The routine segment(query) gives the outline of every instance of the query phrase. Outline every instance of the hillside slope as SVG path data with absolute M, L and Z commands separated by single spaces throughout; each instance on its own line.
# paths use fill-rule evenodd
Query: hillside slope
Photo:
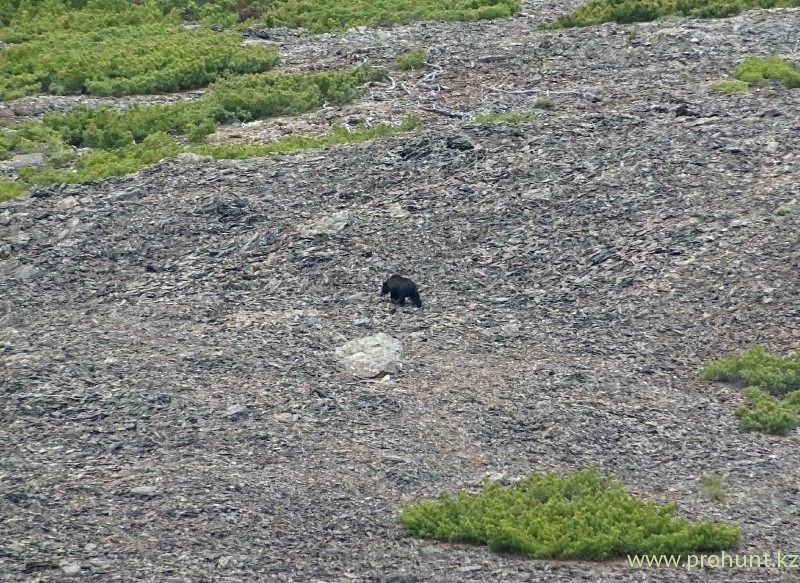
M 508 94 L 496 90 L 548 89 L 555 104 L 532 123 L 483 125 L 421 110 L 428 122 L 424 130 L 383 140 L 276 158 L 218 162 L 183 155 L 131 176 L 85 185 L 46 188 L 0 206 L 0 330 L 10 345 L 0 355 L 0 458 L 5 514 L 0 570 L 6 580 L 60 580 L 62 565 L 81 565 L 81 580 L 92 581 L 716 581 L 797 582 L 797 569 L 631 569 L 619 561 L 601 564 L 535 561 L 493 554 L 486 549 L 421 541 L 405 535 L 396 518 L 401 500 L 474 485 L 487 473 L 513 478 L 533 471 L 598 466 L 649 499 L 678 501 L 680 513 L 696 519 L 731 520 L 744 528 L 739 554 L 799 552 L 800 434 L 780 438 L 741 431 L 731 413 L 744 400 L 736 388 L 696 381 L 701 364 L 757 340 L 780 354 L 799 347 L 800 189 L 800 91 L 774 86 L 735 95 L 708 93 L 706 83 L 723 77 L 745 56 L 773 53 L 796 58 L 800 10 L 755 12 L 723 21 L 672 20 L 630 27 L 612 26 L 544 33 L 533 30 L 538 18 L 468 24 L 417 24 L 388 31 L 357 31 L 314 38 L 276 32 L 290 67 L 321 67 L 367 56 L 380 65 L 411 45 L 426 45 L 443 73 L 428 81 L 417 72 L 333 115 L 398 116 L 432 106 L 447 112 L 526 110 L 547 93 Z M 383 382 L 356 382 L 345 375 L 333 351 L 349 339 L 383 331 L 402 339 L 407 359 L 404 374 Z M 417 280 L 426 307 L 395 310 L 379 293 L 381 281 L 393 271 Z M 698 495 L 697 480 L 707 470 L 723 475 L 733 494 L 719 506 Z M 350 213 L 342 231 L 301 236 L 299 228 L 344 210 Z M 29 108 L 45 100 L 28 98 L 10 107 Z M 682 103 L 694 114 L 675 116 Z

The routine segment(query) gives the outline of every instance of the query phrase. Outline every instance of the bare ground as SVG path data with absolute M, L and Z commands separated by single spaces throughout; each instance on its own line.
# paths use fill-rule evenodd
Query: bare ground
M 355 117 L 372 123 L 420 111 L 428 124 L 416 133 L 278 158 L 217 162 L 184 156 L 124 178 L 71 187 L 52 186 L 0 206 L 0 437 L 0 578 L 10 581 L 57 581 L 71 577 L 89 581 L 770 581 L 800 581 L 800 569 L 632 569 L 621 560 L 599 563 L 537 561 L 411 538 L 396 521 L 401 501 L 475 485 L 487 474 L 508 479 L 541 470 L 573 470 L 595 464 L 647 499 L 677 501 L 682 516 L 734 522 L 743 528 L 738 554 L 800 553 L 800 434 L 777 437 L 742 431 L 732 415 L 743 399 L 737 388 L 696 381 L 701 364 L 755 340 L 782 354 L 800 347 L 798 166 L 800 147 L 800 92 L 769 85 L 739 96 L 708 93 L 707 82 L 723 78 L 744 56 L 774 53 L 797 60 L 800 10 L 760 11 L 721 21 L 681 20 L 544 33 L 533 27 L 567 5 L 528 6 L 529 15 L 493 23 L 431 24 L 310 37 L 284 31 L 272 34 L 290 68 L 337 68 L 365 58 L 380 66 L 417 43 L 431 49 L 426 71 L 394 76 L 395 85 L 375 85 L 361 103 L 308 116 L 224 129 L 216 139 L 254 141 L 273 138 L 294 122 L 307 130 Z M 380 383 L 347 378 L 333 350 L 349 339 L 383 331 L 404 341 L 405 373 Z M 555 106 L 530 124 L 479 125 L 470 119 L 475 113 L 530 109 L 544 95 L 499 93 L 497 89 L 549 91 Z M 420 286 L 425 308 L 395 309 L 378 295 L 381 281 L 392 271 L 411 276 Z M 297 228 L 344 209 L 352 213 L 345 229 L 329 235 L 301 236 Z M 721 474 L 733 495 L 720 505 L 698 493 L 698 478 L 708 470 Z M 14 116 L 34 115 L 67 102 L 38 97 L 9 104 Z M 462 120 L 429 111 L 466 114 Z M 682 103 L 692 114 L 675 116 Z

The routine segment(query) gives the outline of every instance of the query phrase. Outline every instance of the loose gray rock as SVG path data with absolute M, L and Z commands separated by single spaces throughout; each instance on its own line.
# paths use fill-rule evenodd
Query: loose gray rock
M 77 200 L 74 196 L 68 196 L 58 200 L 55 207 L 59 210 L 64 210 L 72 208 L 79 204 Z
M 63 572 L 68 575 L 74 575 L 78 574 L 81 570 L 81 566 L 76 563 L 66 565 L 61 568 Z
M 389 206 L 389 215 L 394 218 L 406 218 L 412 215 L 411 213 L 399 204 L 395 203 Z
M 324 216 L 304 225 L 298 226 L 298 233 L 306 237 L 311 237 L 322 234 L 334 234 L 343 230 L 352 221 L 352 212 L 348 210 L 343 210 L 328 216 Z
M 155 486 L 138 486 L 140 487 L 135 487 L 130 490 L 131 494 L 138 497 L 145 498 L 150 498 L 155 497 L 159 495 L 158 490 Z
M 13 168 L 18 169 L 27 166 L 31 166 L 38 170 L 44 166 L 45 160 L 44 154 L 40 153 L 33 153 L 29 154 L 24 154 L 15 156 L 6 163 L 10 164 Z
M 240 405 L 232 405 L 222 414 L 231 420 L 239 420 L 247 415 L 247 407 Z
M 336 354 L 351 373 L 355 376 L 362 378 L 373 378 L 383 373 L 390 374 L 398 374 L 402 369 L 402 363 L 403 351 L 401 342 L 382 332 L 376 335 L 355 339 L 336 349 Z
M 13 251 L 19 251 L 25 249 L 31 241 L 31 234 L 24 232 L 20 232 L 8 238 L 8 242 L 9 242 Z

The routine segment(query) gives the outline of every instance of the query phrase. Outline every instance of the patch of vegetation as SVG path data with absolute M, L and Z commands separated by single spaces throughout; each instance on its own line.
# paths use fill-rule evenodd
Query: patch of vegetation
M 409 51 L 398 56 L 395 62 L 395 65 L 398 70 L 403 70 L 405 71 L 423 68 L 427 51 L 422 47 L 417 47 Z
M 748 400 L 748 405 L 741 405 L 734 414 L 745 429 L 780 435 L 785 435 L 800 423 L 800 391 L 790 392 L 781 400 L 757 387 L 748 387 L 743 391 Z
M 67 30 L 78 32 L 90 32 L 115 27 L 137 26 L 156 23 L 164 20 L 164 13 L 150 1 L 141 6 L 132 5 L 125 0 L 49 0 L 45 1 L 17 0 L 5 0 L 0 6 L 0 40 L 11 43 L 20 43 L 45 36 L 50 33 Z
M 47 168 L 39 172 L 29 168 L 20 170 L 20 185 L 11 181 L 0 184 L 4 198 L 16 196 L 29 185 L 59 182 L 81 182 L 130 173 L 183 151 L 193 151 L 179 145 L 172 136 L 183 134 L 191 142 L 200 143 L 222 123 L 251 120 L 270 116 L 296 114 L 316 110 L 325 102 L 344 103 L 359 95 L 365 83 L 386 77 L 387 71 L 364 65 L 350 71 L 323 73 L 274 74 L 270 73 L 236 76 L 216 81 L 201 99 L 156 106 L 135 105 L 121 111 L 109 108 L 95 109 L 80 107 L 65 114 L 51 113 L 44 116 L 43 122 L 29 122 L 22 124 L 7 124 L 0 133 L 0 160 L 20 153 L 43 152 L 47 158 Z M 334 132 L 331 138 L 289 138 L 289 142 L 279 142 L 278 151 L 372 138 L 389 129 L 361 128 L 351 134 L 344 130 Z M 219 157 L 257 155 L 271 152 L 269 145 L 266 150 L 253 147 L 212 148 L 205 154 Z M 93 148 L 91 152 L 78 156 L 75 148 Z M 63 168 L 74 159 L 74 167 Z
M 399 125 L 379 124 L 371 127 L 360 125 L 354 128 L 338 125 L 333 127 L 330 133 L 320 136 L 288 136 L 276 142 L 269 144 L 231 145 L 202 145 L 189 148 L 188 151 L 217 159 L 232 159 L 288 153 L 306 149 L 323 147 L 336 144 L 354 143 L 387 136 L 392 134 L 414 130 L 421 126 L 421 119 L 416 115 L 409 115 Z
M 800 68 L 796 67 L 790 62 L 774 55 L 765 57 L 751 57 L 744 60 L 731 72 L 734 79 L 715 82 L 710 85 L 709 90 L 717 92 L 738 93 L 747 91 L 751 83 L 759 83 L 768 80 L 777 80 L 789 89 L 800 87 Z
M 417 116 L 409 116 L 398 125 L 382 124 L 370 127 L 358 126 L 351 128 L 336 126 L 329 133 L 319 136 L 288 136 L 272 144 L 180 146 L 172 135 L 160 132 L 150 134 L 140 143 L 131 144 L 115 149 L 97 149 L 77 158 L 73 168 L 49 168 L 37 173 L 32 169 L 21 169 L 19 181 L 0 180 L 0 200 L 6 200 L 19 195 L 31 185 L 58 183 L 77 183 L 132 173 L 140 170 L 165 158 L 171 157 L 183 152 L 189 152 L 219 159 L 242 158 L 294 152 L 305 149 L 322 147 L 330 145 L 359 142 L 415 129 L 422 124 Z
M 546 29 L 553 29 L 590 26 L 612 21 L 621 24 L 652 21 L 670 15 L 699 18 L 721 18 L 733 16 L 750 9 L 793 7 L 800 6 L 800 0 L 622 0 L 593 0 L 576 8 L 573 12 L 559 16 L 553 21 L 540 26 Z
M 13 124 L 0 124 L 0 160 L 8 159 L 16 155 L 34 153 L 43 153 L 51 162 L 62 163 L 69 159 L 74 150 L 64 143 L 59 132 L 48 127 L 39 122 L 25 122 Z
M 63 18 L 66 11 L 87 11 L 104 12 L 108 15 L 118 11 L 130 19 L 148 10 L 162 14 L 174 14 L 186 20 L 229 26 L 255 19 L 269 27 L 305 28 L 314 33 L 344 30 L 356 26 L 403 24 L 417 20 L 470 21 L 511 17 L 520 7 L 520 0 L 450 0 L 443 2 L 436 0 L 173 0 L 143 0 L 143 6 L 129 7 L 127 0 L 49 0 L 40 4 L 26 0 L 4 0 L 5 4 L 0 4 L 0 22 L 22 30 L 26 22 L 32 24 L 31 36 L 45 29 L 56 30 L 55 19 Z M 91 24 L 76 23 L 84 31 L 98 30 L 105 21 L 95 14 Z M 34 23 L 35 19 L 44 20 L 43 24 Z
M 494 551 L 513 552 L 540 559 L 581 559 L 600 560 L 627 554 L 656 554 L 675 555 L 690 552 L 719 550 L 733 546 L 740 536 L 740 529 L 734 525 L 703 522 L 693 523 L 674 515 L 675 503 L 659 506 L 651 502 L 643 502 L 632 496 L 613 478 L 600 476 L 593 468 L 565 476 L 550 474 L 535 474 L 509 487 L 486 481 L 480 493 L 441 494 L 438 501 L 423 501 L 403 506 L 399 518 L 408 531 L 418 536 L 447 541 L 486 544 Z
M 549 99 L 537 99 L 534 104 L 533 107 L 537 109 L 552 109 L 555 105 L 554 101 Z
M 728 495 L 728 491 L 721 477 L 715 473 L 706 473 L 699 479 L 699 491 L 707 498 L 718 503 L 724 502 Z
M 95 109 L 80 106 L 65 114 L 51 113 L 44 116 L 44 121 L 0 125 L 0 159 L 8 159 L 15 155 L 36 152 L 44 153 L 51 171 L 56 171 L 75 157 L 75 148 L 92 148 L 102 150 L 115 150 L 141 144 L 150 136 L 183 134 L 192 142 L 201 142 L 222 123 L 251 120 L 270 116 L 296 114 L 316 110 L 326 101 L 333 103 L 345 103 L 359 95 L 365 82 L 385 78 L 387 71 L 364 66 L 348 71 L 327 73 L 261 74 L 232 77 L 213 83 L 202 98 L 192 101 L 182 101 L 166 105 L 150 106 L 135 105 L 121 111 L 106 107 Z M 138 149 L 134 148 L 121 157 L 128 161 Z M 94 159 L 83 156 L 80 164 Z M 94 157 L 102 157 L 101 153 L 93 153 Z M 161 143 L 159 137 L 152 143 Z
M 29 186 L 28 184 L 21 181 L 0 177 L 0 202 L 3 202 L 15 198 L 24 192 Z
M 516 112 L 511 112 L 492 114 L 476 114 L 475 121 L 482 124 L 497 123 L 518 123 L 535 121 L 537 119 L 535 114 L 530 113 Z
M 0 100 L 8 100 L 41 93 L 110 96 L 171 92 L 202 87 L 224 74 L 245 74 L 268 71 L 280 61 L 277 49 L 260 46 L 241 47 L 241 34 L 229 32 L 219 33 L 206 28 L 186 29 L 177 18 L 171 17 L 158 22 L 101 28 L 85 32 L 67 28 L 21 42 L 0 53 Z M 71 12 L 79 18 L 83 12 L 93 13 L 97 11 Z M 9 33 L 0 29 L 0 35 L 8 38 Z
M 242 22 L 257 19 L 271 8 L 275 4 L 270 0 L 157 0 L 156 4 L 166 13 L 172 12 L 179 14 L 181 18 L 188 21 L 210 23 L 230 27 Z
M 109 149 L 114 149 L 141 142 L 149 135 L 159 133 L 185 134 L 192 142 L 199 142 L 215 130 L 218 124 L 239 121 L 244 122 L 271 116 L 300 114 L 319 109 L 325 101 L 336 104 L 348 102 L 360 95 L 364 83 L 385 78 L 387 71 L 364 65 L 350 71 L 317 73 L 274 74 L 270 73 L 230 77 L 213 83 L 202 98 L 191 101 L 181 101 L 167 105 L 147 106 L 134 105 L 122 111 L 105 107 L 96 109 L 78 107 L 66 114 L 54 113 L 45 115 L 43 122 L 46 127 L 60 132 L 62 139 L 73 146 Z
M 723 80 L 711 84 L 709 88 L 712 92 L 737 93 L 747 92 L 749 88 L 749 84 L 739 80 Z
M 796 88 L 800 87 L 800 68 L 796 67 L 788 61 L 774 55 L 765 57 L 753 57 L 747 58 L 734 69 L 733 76 L 740 81 L 746 83 L 755 83 L 769 79 L 778 80 L 787 88 Z
M 419 20 L 458 21 L 472 21 L 510 17 L 519 10 L 520 4 L 518 0 L 450 0 L 443 2 L 432 0 L 275 0 L 270 10 L 261 16 L 260 21 L 271 27 L 305 28 L 314 33 L 343 30 L 356 26 L 403 24 Z
M 140 143 L 127 145 L 116 149 L 97 149 L 77 158 L 73 168 L 49 168 L 37 173 L 26 175 L 20 174 L 20 179 L 29 184 L 76 183 L 102 179 L 111 176 L 125 175 L 139 170 L 166 158 L 177 155 L 182 149 L 171 135 L 164 133 L 151 133 Z
M 800 359 L 800 350 L 785 357 L 772 356 L 760 345 L 751 342 L 742 352 L 721 358 L 705 366 L 700 373 L 701 380 L 732 382 L 745 385 L 744 393 L 748 400 L 748 405 L 740 406 L 734 414 L 745 429 L 777 434 L 786 434 L 800 422 Z M 783 396 L 782 400 L 777 397 Z
M 763 347 L 755 343 L 751 343 L 743 350 L 736 354 L 721 358 L 706 365 L 700 372 L 700 379 L 703 380 L 740 383 L 744 386 L 760 386 L 775 395 L 783 395 L 791 391 L 800 389 L 800 350 L 785 357 L 780 357 L 769 354 Z

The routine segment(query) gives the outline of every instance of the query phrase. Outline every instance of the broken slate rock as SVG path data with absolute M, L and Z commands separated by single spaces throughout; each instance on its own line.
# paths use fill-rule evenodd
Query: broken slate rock
M 461 135 L 457 135 L 453 136 L 448 136 L 446 140 L 446 146 L 451 149 L 457 149 L 461 151 L 465 151 L 474 149 L 474 145 L 467 136 Z
M 68 575 L 75 575 L 79 573 L 81 569 L 80 565 L 76 563 L 72 563 L 74 564 L 69 564 L 62 567 L 63 572 Z
M 240 405 L 233 405 L 226 410 L 222 415 L 233 421 L 243 419 L 247 414 L 247 407 Z
M 135 487 L 130 490 L 130 493 L 137 497 L 146 498 L 151 498 L 157 496 L 158 494 L 157 488 L 154 486 L 138 486 L 140 487 Z
M 411 160 L 420 159 L 428 156 L 433 152 L 429 139 L 422 139 L 416 143 L 408 145 L 409 146 L 403 148 L 398 152 L 402 160 Z
M 346 209 L 330 215 L 324 216 L 309 223 L 298 227 L 299 234 L 306 237 L 311 237 L 321 234 L 334 234 L 343 230 L 352 220 L 352 213 Z
M 336 354 L 348 370 L 355 376 L 362 378 L 373 378 L 383 373 L 396 374 L 402 369 L 402 342 L 382 332 L 375 335 L 352 340 L 337 349 Z
M 399 203 L 395 203 L 389 206 L 389 215 L 394 218 L 405 218 L 409 217 L 411 213 L 400 205 Z
M 27 166 L 31 166 L 37 169 L 41 169 L 44 165 L 44 154 L 40 153 L 32 153 L 30 154 L 24 154 L 15 156 L 8 162 L 11 166 L 18 169 Z

